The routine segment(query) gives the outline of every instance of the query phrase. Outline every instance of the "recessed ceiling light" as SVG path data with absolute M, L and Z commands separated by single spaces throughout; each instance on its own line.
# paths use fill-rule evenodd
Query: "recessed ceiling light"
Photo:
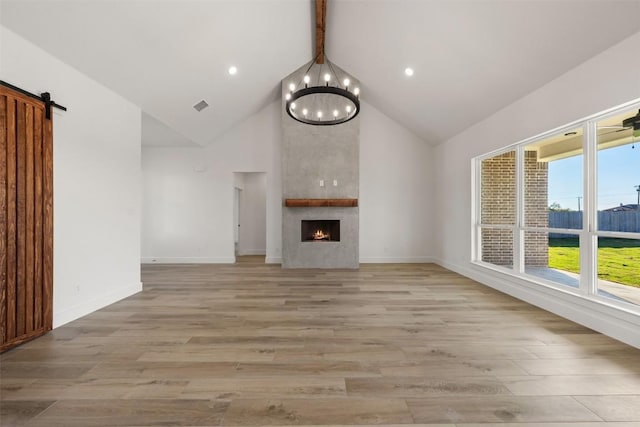
M 230 68 L 229 66 L 228 73 L 231 75 L 236 75 L 238 70 L 236 66 L 231 66 Z
M 414 70 L 412 68 L 408 67 L 404 70 L 405 75 L 411 77 L 409 76 L 413 76 L 414 72 Z

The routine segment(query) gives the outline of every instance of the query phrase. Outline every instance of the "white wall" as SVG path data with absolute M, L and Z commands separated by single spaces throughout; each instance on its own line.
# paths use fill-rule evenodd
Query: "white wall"
M 243 177 L 243 187 L 241 192 L 240 209 L 240 222 L 241 226 L 239 232 L 238 255 L 266 255 L 266 173 L 240 173 Z
M 363 104 L 361 122 L 360 163 L 360 262 L 431 262 L 433 251 L 432 233 L 433 211 L 432 195 L 434 182 L 432 147 L 400 125 L 370 105 Z
M 231 263 L 235 261 L 233 227 L 233 197 L 234 185 L 238 185 L 234 172 L 266 172 L 266 248 L 267 262 L 281 262 L 281 225 L 280 142 L 280 114 L 279 101 L 270 104 L 206 148 L 196 148 L 144 147 L 142 157 L 143 179 L 143 211 L 142 262 L 180 262 Z
M 436 147 L 435 160 L 437 181 L 435 203 L 437 207 L 435 222 L 436 255 L 442 265 L 471 277 L 562 315 L 640 347 L 640 322 L 636 316 L 628 316 L 624 313 L 584 301 L 576 301 L 558 293 L 545 293 L 538 287 L 515 282 L 508 277 L 492 275 L 470 263 L 471 233 L 471 158 L 514 143 L 543 132 L 640 97 L 640 56 L 632 54 L 640 44 L 640 32 L 607 50 L 495 114 Z
M 143 172 L 143 225 L 142 262 L 214 262 L 229 263 L 234 261 L 233 218 L 233 204 L 234 172 L 266 171 L 267 226 L 266 247 L 266 262 L 281 262 L 281 211 L 282 203 L 280 173 L 280 103 L 279 99 L 257 113 L 206 148 L 144 147 L 142 156 Z M 432 258 L 432 193 L 433 175 L 432 148 L 417 137 L 370 105 L 363 102 L 361 116 L 360 171 L 360 253 L 362 262 L 424 262 Z
M 3 27 L 0 27 L 2 44 L 0 51 L 0 75 L 3 80 L 34 93 L 49 91 L 56 102 L 67 107 L 67 112 L 54 111 L 54 280 L 53 323 L 56 327 L 141 290 L 139 258 L 140 254 L 140 174 L 141 112 L 136 106 Z

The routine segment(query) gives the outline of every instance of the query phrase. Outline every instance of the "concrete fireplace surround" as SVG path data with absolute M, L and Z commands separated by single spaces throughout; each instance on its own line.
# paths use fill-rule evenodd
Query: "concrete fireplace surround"
M 282 80 L 282 195 L 283 199 L 282 218 L 282 268 L 349 268 L 354 269 L 359 267 L 359 207 L 288 207 L 284 204 L 285 199 L 359 199 L 359 155 L 360 117 L 343 124 L 332 126 L 316 126 L 299 123 L 286 114 L 284 96 L 288 90 L 289 83 L 301 81 L 306 68 L 301 68 Z M 340 220 L 340 242 L 325 241 L 319 242 L 301 242 L 301 222 L 303 220 Z M 359 86 L 359 82 L 351 75 L 336 67 L 339 76 L 348 76 L 352 82 L 351 87 Z M 322 187 L 320 181 L 325 181 Z

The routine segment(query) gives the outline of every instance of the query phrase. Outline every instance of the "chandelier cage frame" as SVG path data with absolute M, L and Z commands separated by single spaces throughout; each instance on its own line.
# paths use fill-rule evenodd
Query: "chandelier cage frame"
M 331 62 L 326 55 L 324 56 L 326 67 L 322 64 L 316 62 L 320 54 L 318 54 L 309 64 L 298 83 L 293 90 L 287 88 L 285 109 L 287 113 L 292 119 L 305 124 L 319 126 L 325 126 L 336 125 L 346 123 L 352 120 L 359 114 L 360 108 L 359 89 L 354 87 L 354 91 L 349 91 L 349 85 L 343 85 Z M 337 116 L 330 117 L 331 110 L 327 112 L 327 119 L 323 121 L 322 117 L 314 118 L 314 111 L 306 115 L 302 114 L 300 108 L 296 109 L 296 101 L 308 96 L 319 95 L 317 94 L 338 96 L 347 99 L 352 105 L 352 111 L 346 110 L 346 114 L 342 113 Z M 314 67 L 317 68 L 317 73 L 313 71 L 314 75 L 313 82 L 309 73 Z M 329 80 L 324 80 L 324 74 L 329 74 Z M 305 76 L 309 76 L 309 83 L 304 81 Z M 340 110 L 334 109 L 334 112 Z

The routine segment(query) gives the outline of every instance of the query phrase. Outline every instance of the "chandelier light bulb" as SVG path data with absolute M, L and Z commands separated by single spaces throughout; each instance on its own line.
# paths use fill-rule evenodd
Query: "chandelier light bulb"
M 292 94 L 288 93 L 285 95 L 285 98 L 288 102 L 291 98 L 291 95 Z
M 291 110 L 295 110 L 296 106 L 296 104 L 294 101 L 290 106 Z
M 337 109 L 333 111 L 333 114 L 334 118 L 337 118 L 339 114 L 339 112 Z
M 351 113 L 352 109 L 353 108 L 349 105 L 347 105 L 345 109 L 348 114 Z
M 307 117 L 308 111 L 305 107 L 302 111 L 302 113 L 305 117 L 306 115 Z
M 330 74 L 328 73 L 327 72 L 324 76 L 324 78 L 325 82 L 329 82 L 331 78 Z
M 310 82 L 310 77 L 307 75 L 305 75 L 303 79 L 304 83 L 307 84 Z
M 297 86 L 293 83 L 290 83 L 289 85 L 289 89 L 290 91 L 294 91 L 296 87 Z
M 359 95 L 360 91 L 360 89 L 356 87 L 355 89 L 354 87 L 354 93 L 357 97 Z
M 322 118 L 323 114 L 323 113 L 322 111 L 318 111 L 317 113 L 317 117 L 320 118 Z
M 344 86 L 347 87 L 349 86 L 350 82 L 351 81 L 347 78 L 345 78 L 343 82 Z

